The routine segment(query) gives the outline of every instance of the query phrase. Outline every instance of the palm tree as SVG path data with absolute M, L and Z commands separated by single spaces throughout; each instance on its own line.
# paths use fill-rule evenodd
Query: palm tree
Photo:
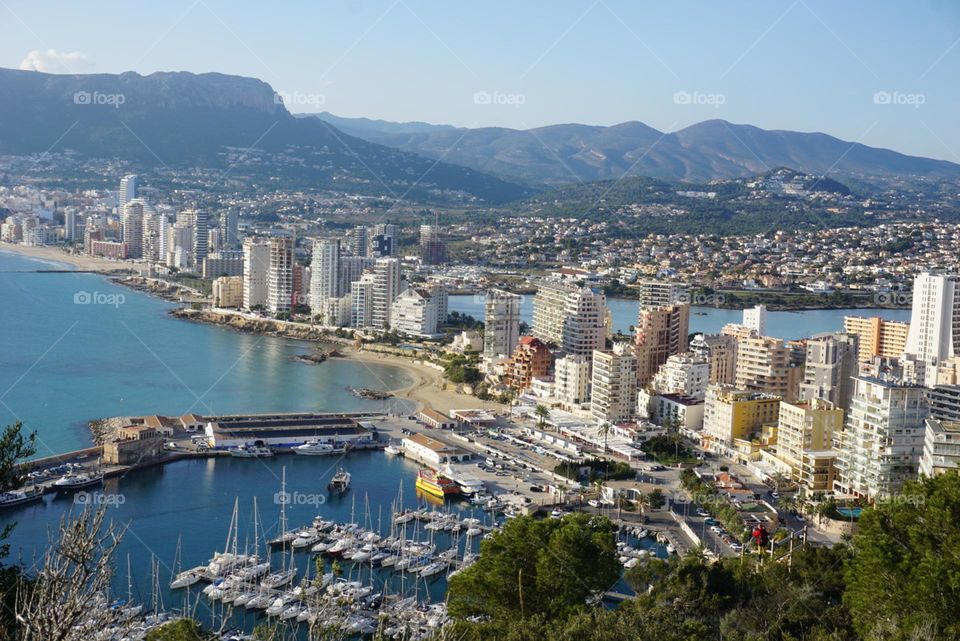
M 610 423 L 605 421 L 600 426 L 600 430 L 603 435 L 604 439 L 603 450 L 606 454 L 607 450 L 607 443 L 608 435 L 613 426 Z
M 550 411 L 545 405 L 541 404 L 537 404 L 535 408 L 534 413 L 538 418 L 538 427 L 542 429 L 546 421 L 550 416 Z

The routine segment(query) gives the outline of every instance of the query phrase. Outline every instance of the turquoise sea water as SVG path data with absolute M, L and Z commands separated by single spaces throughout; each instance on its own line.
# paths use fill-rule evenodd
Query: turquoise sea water
M 872 309 L 829 309 L 822 310 L 768 312 L 768 335 L 788 339 L 797 339 L 824 332 L 843 330 L 844 315 L 880 316 L 886 319 L 909 321 L 910 310 Z M 693 307 L 690 319 L 690 332 L 717 333 L 725 324 L 742 322 L 742 311 L 707 307 Z M 629 333 L 629 327 L 636 324 L 639 306 L 638 300 L 614 298 L 608 300 L 614 323 L 614 329 Z M 468 314 L 481 321 L 484 315 L 483 296 L 457 295 L 449 298 L 449 310 Z M 521 319 L 528 324 L 532 323 L 533 296 L 524 296 L 521 305 Z
M 87 274 L 12 273 L 16 270 L 37 269 L 38 261 L 0 251 L 0 400 L 0 425 L 20 420 L 39 435 L 38 457 L 89 446 L 88 420 L 101 417 L 158 413 L 166 415 L 285 411 L 357 411 L 382 409 L 382 402 L 359 399 L 346 390 L 346 386 L 393 389 L 409 384 L 409 376 L 400 368 L 335 359 L 316 366 L 291 360 L 292 355 L 309 353 L 310 344 L 280 338 L 249 335 L 216 327 L 180 321 L 167 315 L 173 304 L 113 284 L 99 275 Z

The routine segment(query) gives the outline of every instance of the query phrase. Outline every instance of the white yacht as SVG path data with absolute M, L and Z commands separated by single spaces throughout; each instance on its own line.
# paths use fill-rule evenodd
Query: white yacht
M 103 481 L 103 474 L 70 473 L 55 481 L 53 485 L 61 491 L 74 491 L 79 490 L 97 485 Z
M 29 503 L 35 501 L 41 500 L 43 496 L 43 490 L 39 487 L 30 487 L 32 488 L 7 491 L 0 494 L 0 508 L 12 507 Z
M 346 448 L 345 444 L 334 442 L 333 443 L 312 439 L 301 445 L 292 448 L 295 453 L 299 455 L 326 455 L 341 454 L 345 452 Z
M 402 455 L 403 451 L 397 445 L 390 443 L 384 449 L 384 453 L 394 456 Z

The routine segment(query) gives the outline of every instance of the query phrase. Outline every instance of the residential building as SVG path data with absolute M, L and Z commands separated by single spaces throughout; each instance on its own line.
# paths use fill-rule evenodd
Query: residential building
M 381 223 L 374 226 L 373 231 L 373 235 L 370 239 L 370 252 L 373 258 L 383 258 L 395 256 L 398 241 L 397 228 L 395 224 L 385 224 Z
M 515 391 L 519 393 L 529 389 L 535 377 L 544 377 L 549 376 L 552 362 L 552 354 L 546 344 L 538 338 L 531 336 L 521 336 L 513 354 L 506 364 L 504 382 Z
M 837 332 L 814 336 L 806 342 L 806 353 L 803 380 L 799 387 L 799 401 L 809 401 L 816 398 L 826 399 L 835 406 L 845 410 L 849 408 L 852 391 L 852 377 L 858 374 L 858 363 L 859 343 L 857 334 Z
M 336 239 L 313 239 L 312 252 L 309 304 L 314 315 L 320 314 L 326 300 L 333 298 L 339 298 L 341 294 L 339 275 L 340 253 L 340 241 Z
M 127 246 L 128 258 L 143 258 L 143 243 L 145 218 L 155 214 L 153 208 L 141 199 L 132 199 L 124 205 L 121 216 L 122 240 Z
M 593 417 L 599 422 L 608 422 L 612 423 L 630 421 L 635 415 L 637 392 L 637 359 L 628 343 L 615 343 L 613 350 L 597 350 L 593 352 L 592 365 L 590 410 Z
M 239 216 L 237 211 L 233 209 L 226 209 L 220 213 L 219 222 L 219 248 L 232 250 L 239 247 L 239 234 L 238 230 L 239 220 Z
M 266 306 L 268 297 L 268 277 L 270 269 L 271 251 L 270 245 L 264 239 L 256 237 L 246 237 L 243 244 L 244 262 L 244 277 L 243 308 L 248 309 Z
M 120 180 L 119 190 L 118 211 L 122 214 L 127 203 L 138 197 L 138 176 L 135 174 L 127 174 Z
M 742 325 L 755 333 L 759 336 L 765 336 L 767 324 L 767 308 L 763 305 L 756 305 L 754 308 L 743 309 L 743 316 Z
M 363 225 L 357 225 L 352 229 L 349 239 L 349 247 L 353 256 L 367 258 L 369 254 L 368 228 Z
M 365 274 L 358 280 L 351 283 L 350 295 L 351 299 L 351 315 L 350 326 L 357 328 L 366 328 L 374 326 L 373 309 L 375 282 L 373 273 Z
M 441 294 L 446 292 L 441 290 L 435 294 L 425 287 L 410 287 L 401 292 L 394 300 L 391 307 L 390 328 L 404 334 L 426 337 L 438 337 L 438 320 Z
M 144 259 L 154 263 L 166 262 L 167 253 L 167 243 L 169 235 L 168 228 L 168 220 L 165 214 L 149 211 L 145 213 L 143 224 L 142 245 L 142 255 Z
M 688 351 L 689 316 L 690 306 L 684 302 L 654 307 L 641 307 L 636 328 L 634 347 L 637 363 L 638 386 L 647 386 L 658 370 L 670 356 Z
M 689 303 L 689 297 L 688 287 L 686 284 L 659 280 L 647 280 L 636 283 L 639 290 L 639 303 L 640 309 L 655 308 L 669 306 L 679 303 Z
M 454 336 L 450 346 L 450 350 L 456 353 L 465 354 L 470 353 L 477 354 L 482 352 L 484 347 L 484 338 L 479 332 L 471 330 L 465 330 Z
M 294 256 L 293 252 L 294 238 L 289 235 L 277 235 L 269 238 L 269 265 L 267 277 L 267 310 L 273 314 L 290 312 L 293 288 Z
M 859 361 L 869 361 L 875 357 L 890 358 L 900 358 L 906 349 L 910 323 L 894 321 L 889 321 L 879 317 L 845 316 L 844 321 L 844 332 L 858 335 L 859 343 Z
M 364 272 L 373 268 L 376 263 L 375 258 L 346 255 L 341 251 L 340 258 L 338 262 L 338 281 L 337 292 L 341 294 L 348 294 L 351 290 L 351 284 L 356 281 L 360 280 Z
M 915 382 L 924 384 L 930 387 L 937 384 L 937 369 L 944 361 L 960 355 L 960 277 L 953 275 L 936 275 L 921 272 L 914 280 L 911 320 L 904 356 L 910 356 L 919 366 L 914 377 Z
M 794 346 L 776 338 L 751 336 L 738 339 L 735 384 L 738 389 L 777 395 L 789 401 L 796 400 L 803 374 L 803 353 L 797 351 Z
M 702 443 L 705 447 L 721 454 L 730 455 L 736 440 L 750 440 L 765 426 L 778 424 L 780 397 L 775 395 L 739 389 L 731 386 L 717 385 L 709 385 L 705 397 Z
M 377 259 L 373 269 L 374 282 L 373 299 L 373 327 L 380 329 L 386 329 L 391 319 L 391 310 L 394 300 L 401 290 L 401 278 L 400 261 L 395 258 Z
M 960 422 L 960 386 L 954 385 L 939 385 L 928 390 L 928 399 L 930 407 L 930 416 L 935 419 L 950 422 Z
M 592 355 L 594 350 L 604 349 L 607 332 L 607 311 L 605 294 L 587 287 L 581 287 L 557 281 L 543 281 L 538 284 L 538 289 L 533 302 L 533 335 L 569 354 Z
M 792 403 L 781 402 L 779 407 L 778 430 L 776 456 L 790 471 L 790 478 L 808 491 L 821 492 L 832 490 L 834 477 L 832 466 L 823 467 L 822 460 L 826 458 L 832 461 L 837 454 L 824 455 L 832 446 L 834 438 L 840 434 L 843 428 L 844 411 L 827 400 L 815 398 L 809 401 Z
M 949 472 L 957 473 L 960 469 L 960 422 L 952 421 L 943 421 L 932 418 L 928 418 L 925 422 L 923 449 L 919 466 L 920 474 L 927 477 L 932 477 Z
M 244 272 L 244 252 L 239 250 L 223 250 L 208 255 L 202 259 L 202 269 L 201 274 L 204 279 L 212 279 L 221 276 L 243 276 Z
M 244 284 L 244 276 L 222 276 L 213 279 L 212 286 L 212 295 L 214 306 L 222 308 L 238 308 L 243 306 Z
M 658 370 L 651 383 L 652 390 L 660 394 L 677 394 L 703 400 L 709 381 L 710 364 L 705 360 L 689 352 L 670 356 L 664 364 Z
M 895 380 L 856 376 L 854 380 L 852 400 L 844 429 L 836 440 L 837 458 L 837 479 L 834 484 L 835 491 L 841 494 L 862 497 L 872 500 L 889 497 L 901 490 L 904 482 L 917 477 L 925 433 L 925 422 L 929 411 L 925 388 Z
M 209 237 L 210 229 L 209 212 L 204 209 L 195 210 L 193 217 L 194 221 L 193 228 L 194 228 L 193 243 L 193 258 L 197 266 L 202 265 L 202 262 L 209 252 Z
M 713 384 L 733 385 L 735 381 L 736 371 L 737 339 L 732 336 L 721 334 L 706 335 L 698 333 L 690 343 L 689 348 L 693 354 L 708 361 L 710 371 L 708 383 Z
M 664 425 L 668 422 L 690 434 L 702 430 L 704 418 L 705 402 L 703 398 L 696 398 L 679 394 L 655 394 L 642 389 L 638 394 L 638 414 L 643 417 L 658 425 Z
M 584 355 L 564 355 L 556 360 L 554 364 L 554 395 L 564 409 L 580 409 L 587 405 L 590 401 L 591 359 Z
M 485 299 L 484 334 L 483 356 L 485 360 L 492 361 L 502 358 L 506 358 L 513 354 L 519 337 L 520 313 L 521 297 L 506 291 L 497 289 L 491 289 L 486 292 Z

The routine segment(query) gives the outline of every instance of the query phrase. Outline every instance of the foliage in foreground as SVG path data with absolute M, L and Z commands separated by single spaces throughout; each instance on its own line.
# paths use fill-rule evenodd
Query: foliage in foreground
M 537 550 L 545 543 L 533 520 L 514 518 L 498 545 L 484 545 L 482 561 L 451 581 L 451 612 L 461 615 L 455 624 L 454 637 L 469 640 L 527 641 L 546 639 L 563 641 L 742 641 L 948 641 L 960 639 L 960 495 L 960 476 L 952 474 L 908 484 L 898 501 L 884 503 L 864 511 L 858 533 L 847 546 L 797 548 L 790 563 L 753 555 L 709 563 L 694 554 L 683 560 L 651 560 L 629 571 L 626 578 L 640 595 L 611 610 L 589 605 L 584 592 L 569 591 L 571 576 L 560 571 L 545 582 L 538 576 L 531 586 L 539 600 L 519 605 L 518 576 L 545 556 Z M 582 563 L 587 552 L 572 557 Z M 469 620 L 465 615 L 483 615 Z

